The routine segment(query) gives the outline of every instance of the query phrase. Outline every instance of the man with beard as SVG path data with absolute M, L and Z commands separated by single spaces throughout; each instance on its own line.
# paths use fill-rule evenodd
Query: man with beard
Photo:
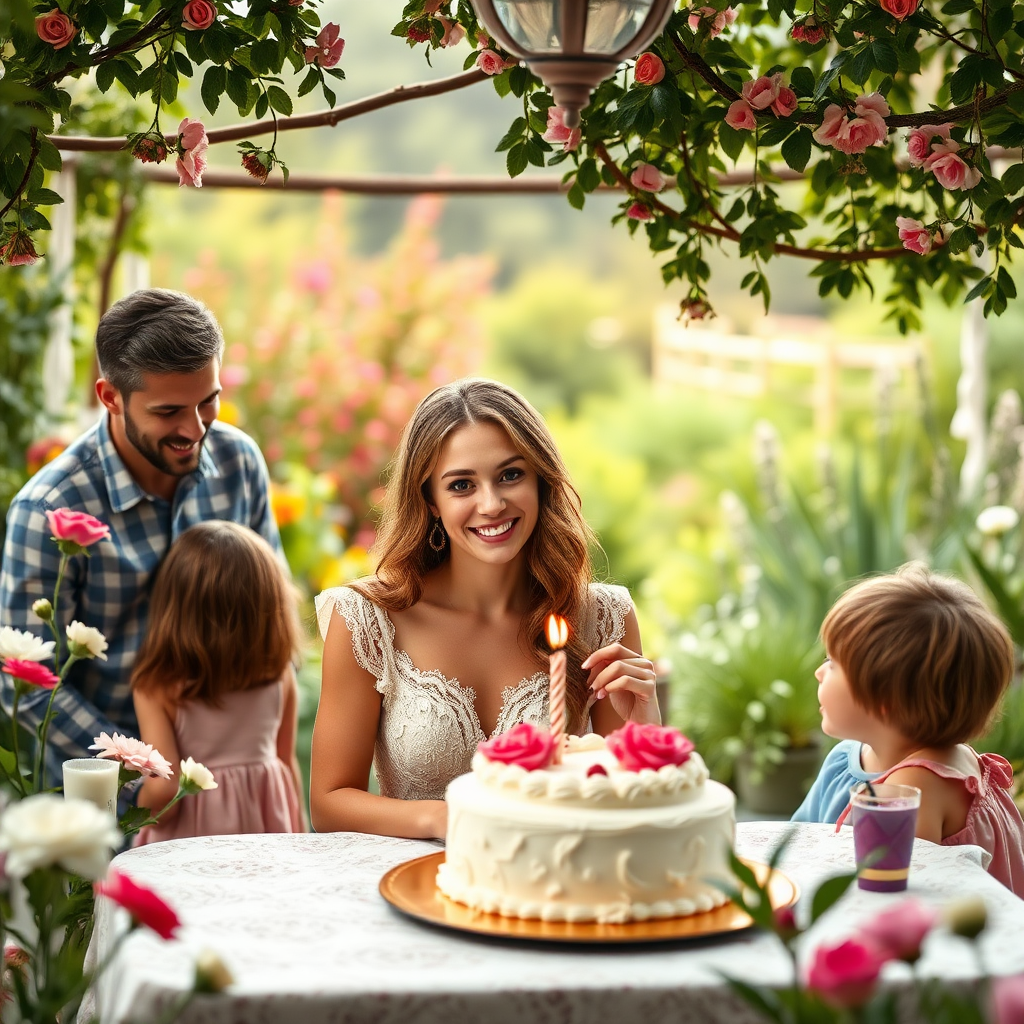
M 188 527 L 208 519 L 230 520 L 254 528 L 280 553 L 280 539 L 270 506 L 267 468 L 256 444 L 239 430 L 218 422 L 223 335 L 213 316 L 202 303 L 177 292 L 147 288 L 115 303 L 99 322 L 95 343 L 101 376 L 95 390 L 103 411 L 99 422 L 29 480 L 10 505 L 0 576 L 0 624 L 52 638 L 31 607 L 38 599 L 53 599 L 60 559 L 45 513 L 62 508 L 88 513 L 109 526 L 111 536 L 89 547 L 89 554 L 72 557 L 61 582 L 57 614 L 60 635 L 73 619 L 100 630 L 109 644 L 104 656 L 75 663 L 54 699 L 55 716 L 48 732 L 47 773 L 51 785 L 59 782 L 60 764 L 65 758 L 90 756 L 89 746 L 101 732 L 138 734 L 129 682 L 133 660 L 145 630 L 151 578 L 173 540 Z M 19 702 L 19 718 L 36 726 L 44 714 L 51 691 L 34 688 Z M 14 681 L 0 672 L 0 697 L 10 710 Z

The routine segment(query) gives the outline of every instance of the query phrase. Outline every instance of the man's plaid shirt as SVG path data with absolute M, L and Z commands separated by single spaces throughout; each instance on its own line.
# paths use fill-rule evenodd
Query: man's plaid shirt
M 53 599 L 60 558 L 44 512 L 63 507 L 91 514 L 109 526 L 112 538 L 91 546 L 90 553 L 69 559 L 57 604 L 60 634 L 72 619 L 100 629 L 108 641 L 107 660 L 83 660 L 74 665 L 54 701 L 56 712 L 48 733 L 47 774 L 58 779 L 62 759 L 91 755 L 87 748 L 101 731 L 136 734 L 137 724 L 129 685 L 131 666 L 144 634 L 152 576 L 173 540 L 192 525 L 211 519 L 230 520 L 254 528 L 280 553 L 280 539 L 269 502 L 267 467 L 255 443 L 239 429 L 214 421 L 207 433 L 198 468 L 180 480 L 172 502 L 146 493 L 137 484 L 113 446 L 105 413 L 99 422 L 41 470 L 23 487 L 10 506 L 0 574 L 0 624 L 26 629 L 51 640 L 48 628 L 32 613 L 31 606 L 39 598 Z M 36 725 L 41 719 L 51 692 L 38 689 L 20 700 L 19 717 Z M 9 711 L 13 692 L 12 679 L 0 672 L 0 697 Z

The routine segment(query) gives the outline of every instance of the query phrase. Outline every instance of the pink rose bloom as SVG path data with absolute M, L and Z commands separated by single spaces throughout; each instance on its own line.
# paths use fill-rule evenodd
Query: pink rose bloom
M 179 155 L 176 161 L 176 168 L 179 178 L 179 186 L 187 184 L 202 188 L 202 175 L 207 165 L 206 154 L 209 144 L 203 123 L 196 119 L 184 118 L 179 125 L 177 141 L 176 145 Z
M 443 29 L 443 34 L 439 44 L 443 48 L 450 47 L 456 45 L 465 38 L 465 30 L 463 26 L 457 22 L 444 17 L 438 17 Z
M 547 128 L 542 137 L 546 141 L 553 144 L 561 144 L 564 151 L 574 151 L 578 146 L 581 140 L 581 128 L 568 129 L 564 124 L 564 111 L 562 107 L 556 105 L 548 108 L 547 121 Z
M 885 959 L 873 945 L 851 939 L 833 947 L 823 946 L 816 950 L 807 975 L 807 987 L 820 995 L 824 1001 L 838 1008 L 849 1008 L 863 1005 L 871 996 Z
M 779 87 L 778 98 L 772 103 L 771 108 L 778 117 L 789 117 L 797 110 L 798 99 L 794 91 L 785 85 Z
M 738 99 L 731 104 L 725 116 L 726 123 L 735 130 L 753 130 L 756 126 L 756 119 L 752 109 L 745 99 Z
M 919 4 L 919 0 L 880 0 L 880 4 L 881 8 L 898 20 L 902 21 L 904 19 L 915 12 Z
M 912 964 L 920 958 L 922 942 L 939 920 L 938 912 L 915 899 L 910 898 L 884 910 L 860 928 L 859 935 L 889 959 L 899 960 Z
M 58 8 L 54 8 L 48 14 L 37 16 L 35 20 L 35 26 L 38 37 L 43 41 L 50 44 L 56 49 L 60 49 L 68 45 L 79 31 L 70 18 Z
M 694 320 L 703 320 L 711 312 L 711 308 L 707 302 L 701 299 L 691 299 L 681 304 L 681 318 L 687 321 Z
M 707 6 L 703 6 L 691 13 L 688 18 L 688 25 L 695 33 L 699 28 L 702 20 L 709 20 L 711 23 L 708 34 L 713 38 L 717 37 L 725 28 L 736 20 L 737 14 L 731 7 L 719 12 L 714 8 Z
M 209 0 L 190 0 L 184 6 L 182 14 L 182 23 L 184 27 L 195 30 L 204 30 L 210 27 L 216 19 L 217 9 Z
M 328 23 L 316 37 L 316 44 L 305 48 L 304 60 L 306 64 L 315 63 L 324 68 L 333 68 L 339 63 L 345 46 L 345 40 L 340 37 L 340 26 L 335 23 Z
M 840 135 L 845 130 L 846 116 L 842 108 L 836 104 L 830 104 L 825 111 L 822 124 L 812 133 L 814 140 L 822 145 L 837 148 L 836 142 Z
M 53 538 L 58 541 L 68 541 L 85 548 L 103 539 L 110 539 L 110 531 L 108 526 L 89 514 L 72 510 L 68 508 L 62 508 L 55 510 L 47 510 L 46 516 Z
M 769 107 L 777 100 L 781 83 L 781 73 L 771 76 L 762 76 L 754 81 L 749 81 L 744 84 L 741 91 L 744 100 L 753 108 L 757 110 L 763 110 Z
M 623 727 L 609 734 L 606 738 L 607 747 L 626 770 L 637 771 L 647 768 L 656 770 L 667 765 L 681 765 L 687 762 L 694 749 L 693 743 L 675 728 L 627 721 Z
M 118 760 L 128 768 L 150 777 L 169 779 L 174 775 L 171 765 L 153 746 L 133 737 L 123 735 L 116 732 L 111 736 L 104 732 L 95 738 L 93 743 L 88 749 L 98 751 L 97 757 Z
M 664 177 L 656 167 L 647 163 L 640 163 L 635 167 L 630 176 L 630 183 L 639 190 L 650 192 L 659 192 L 665 187 L 666 181 Z
M 653 219 L 653 214 L 650 208 L 646 204 L 639 202 L 633 202 L 627 209 L 626 214 L 628 219 L 638 221 L 648 221 Z
M 998 977 L 991 979 L 992 1015 L 993 1024 L 1024 1024 L 1024 975 Z
M 98 896 L 105 896 L 128 911 L 132 918 L 138 923 L 150 928 L 165 940 L 174 937 L 181 924 L 177 914 L 169 905 L 152 890 L 136 883 L 127 876 L 112 868 L 105 880 L 94 883 L 94 893 Z
M 976 186 L 981 178 L 980 170 L 967 164 L 957 153 L 959 146 L 953 139 L 943 144 L 933 144 L 931 156 L 925 161 L 924 166 L 933 172 L 940 185 L 947 190 L 969 190 Z
M 40 663 L 23 659 L 7 658 L 0 661 L 0 669 L 15 678 L 33 686 L 49 690 L 57 686 L 60 681 L 59 677 Z
M 554 752 L 554 741 L 550 733 L 524 721 L 504 733 L 478 744 L 478 750 L 490 761 L 518 765 L 528 771 L 536 770 L 546 767 L 551 763 Z
M 932 247 L 932 236 L 921 221 L 905 217 L 897 217 L 896 222 L 899 233 L 899 237 L 906 249 L 922 255 L 928 254 Z
M 484 49 L 479 52 L 475 63 L 486 75 L 493 76 L 501 73 L 505 69 L 506 64 L 502 57 L 495 52 L 489 49 Z
M 854 110 L 857 115 L 866 119 L 876 119 L 876 123 L 888 133 L 888 129 L 883 119 L 891 114 L 891 110 L 883 96 L 877 92 L 869 94 L 864 94 L 857 99 Z
M 638 56 L 634 69 L 634 81 L 639 85 L 653 85 L 662 81 L 665 76 L 665 66 L 659 55 L 648 51 Z
M 947 123 L 942 125 L 924 125 L 911 131 L 908 136 L 908 150 L 910 165 L 916 167 L 920 167 L 931 154 L 932 139 L 939 138 L 945 141 L 949 141 L 951 125 Z
M 887 134 L 887 129 L 883 124 L 881 129 L 874 118 L 857 117 L 852 120 L 845 120 L 835 144 L 835 148 L 847 154 L 857 154 L 865 152 L 871 145 L 883 145 Z

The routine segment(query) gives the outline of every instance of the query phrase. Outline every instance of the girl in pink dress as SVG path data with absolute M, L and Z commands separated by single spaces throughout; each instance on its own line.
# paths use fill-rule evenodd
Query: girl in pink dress
M 1012 798 L 1013 769 L 1003 756 L 992 753 L 977 754 L 965 741 L 984 732 L 1012 677 L 1015 664 L 1014 647 L 1005 627 L 964 583 L 911 565 L 891 575 L 865 580 L 842 595 L 826 617 L 821 632 L 828 656 L 816 673 L 823 732 L 842 740 L 830 753 L 795 820 L 845 822 L 851 785 L 866 780 L 914 786 L 921 790 L 916 836 L 943 845 L 978 845 L 988 853 L 988 871 L 1019 896 L 1024 897 L 1024 822 Z
M 132 685 L 141 738 L 156 747 L 174 766 L 188 756 L 212 769 L 218 786 L 177 803 L 154 825 L 141 831 L 136 845 L 162 840 L 206 835 L 305 831 L 300 802 L 301 781 L 295 754 L 297 690 L 293 666 L 299 639 L 296 595 L 286 572 L 268 544 L 252 530 L 231 522 L 209 521 L 190 528 L 174 543 L 153 584 L 148 630 L 133 668 Z M 138 805 L 155 810 L 164 807 L 178 790 L 177 774 L 172 779 L 146 778 L 139 794 Z

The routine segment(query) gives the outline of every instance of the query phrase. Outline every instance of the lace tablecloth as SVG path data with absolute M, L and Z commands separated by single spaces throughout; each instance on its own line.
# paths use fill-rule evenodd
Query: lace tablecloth
M 183 923 L 178 939 L 165 943 L 143 928 L 128 937 L 95 993 L 103 1024 L 153 1020 L 190 985 L 195 954 L 206 946 L 220 953 L 237 981 L 225 994 L 195 997 L 179 1019 L 190 1024 L 474 1024 L 615 1024 L 638 1019 L 650 1024 L 752 1023 L 759 1019 L 724 986 L 724 973 L 753 983 L 784 984 L 789 978 L 789 959 L 772 936 L 751 930 L 723 939 L 665 945 L 568 947 L 490 940 L 422 925 L 395 912 L 378 893 L 378 880 L 390 867 L 438 848 L 435 844 L 354 834 L 208 837 L 155 844 L 118 855 L 114 866 L 154 888 L 178 910 Z M 990 927 L 983 939 L 985 960 L 992 973 L 1024 972 L 1024 904 L 984 871 L 978 847 L 945 848 L 917 841 L 909 892 L 936 906 L 969 893 L 982 895 L 990 910 Z M 852 830 L 823 825 L 799 825 L 782 866 L 807 894 L 828 876 L 849 870 L 853 863 Z M 807 946 L 851 932 L 857 922 L 903 896 L 860 892 L 855 886 L 811 931 Z M 938 931 L 927 939 L 923 972 L 950 979 L 972 977 L 977 967 L 964 941 Z M 736 834 L 739 855 L 766 861 L 788 823 L 740 823 Z M 125 913 L 100 899 L 92 955 L 102 958 L 128 922 Z M 893 963 L 885 976 L 895 984 L 910 980 L 907 967 Z

